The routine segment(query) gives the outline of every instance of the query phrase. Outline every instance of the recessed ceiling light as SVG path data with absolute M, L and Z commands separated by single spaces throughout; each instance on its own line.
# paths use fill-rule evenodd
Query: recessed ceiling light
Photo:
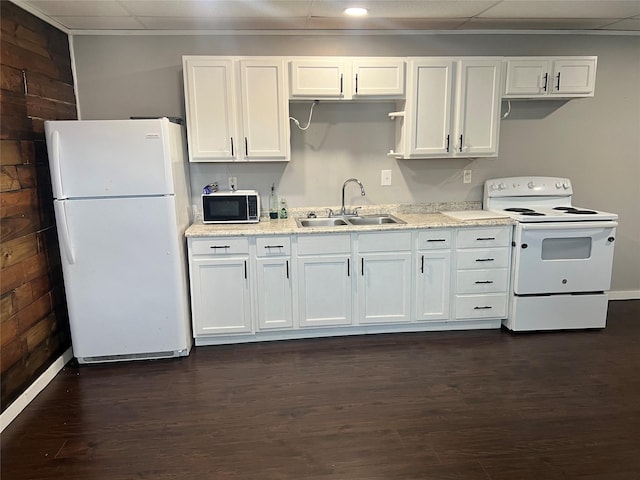
M 346 15 L 353 16 L 364 16 L 368 14 L 367 9 L 359 7 L 351 7 L 346 9 L 345 8 L 344 12 Z

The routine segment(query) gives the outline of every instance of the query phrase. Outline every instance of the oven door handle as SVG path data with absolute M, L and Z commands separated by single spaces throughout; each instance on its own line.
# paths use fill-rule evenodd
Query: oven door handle
M 614 221 L 575 221 L 575 222 L 531 223 L 520 223 L 519 225 L 522 230 L 568 230 L 594 228 L 613 228 L 618 226 L 618 222 Z

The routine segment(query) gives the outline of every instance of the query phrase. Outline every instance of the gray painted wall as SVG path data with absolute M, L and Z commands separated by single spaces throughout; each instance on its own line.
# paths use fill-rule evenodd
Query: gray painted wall
M 287 164 L 200 164 L 191 166 L 194 203 L 202 186 L 216 179 L 224 184 L 228 176 L 237 176 L 240 188 L 257 188 L 266 198 L 271 183 L 275 182 L 280 195 L 286 196 L 290 206 L 338 205 L 342 181 L 353 175 L 363 180 L 368 196 L 361 198 L 356 188 L 348 190 L 347 203 L 361 204 L 482 200 L 482 183 L 489 178 L 530 174 L 569 177 L 574 182 L 574 204 L 620 213 L 612 290 L 640 293 L 640 83 L 640 37 L 586 35 L 249 35 L 229 36 L 209 35 L 178 36 L 141 35 L 77 36 L 73 38 L 80 112 L 83 119 L 112 119 L 140 115 L 167 115 L 184 117 L 181 55 L 320 55 L 387 56 L 514 55 L 598 55 L 598 66 L 595 98 L 566 101 L 512 102 L 512 114 L 501 122 L 500 155 L 496 159 L 394 160 L 385 155 L 394 145 L 394 125 L 386 115 L 395 109 L 392 103 L 352 104 L 323 102 L 315 109 L 312 128 L 302 133 L 292 125 L 292 160 Z M 291 114 L 305 123 L 309 104 L 293 104 Z M 380 169 L 392 169 L 393 186 L 380 187 Z M 473 169 L 472 184 L 462 184 L 462 169 Z

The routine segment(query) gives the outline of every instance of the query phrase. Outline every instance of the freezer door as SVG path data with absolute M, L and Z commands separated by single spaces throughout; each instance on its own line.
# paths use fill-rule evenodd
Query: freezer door
M 183 350 L 191 345 L 191 340 L 183 233 L 176 227 L 173 197 L 144 197 L 121 199 L 92 199 L 55 201 L 57 225 L 61 245 L 63 273 L 69 313 L 74 355 L 79 358 L 127 355 Z
M 169 123 L 167 119 L 154 119 L 150 120 L 45 121 L 45 129 L 48 153 L 52 179 L 54 198 L 60 199 L 71 198 L 158 195 L 174 193 L 171 173 Z

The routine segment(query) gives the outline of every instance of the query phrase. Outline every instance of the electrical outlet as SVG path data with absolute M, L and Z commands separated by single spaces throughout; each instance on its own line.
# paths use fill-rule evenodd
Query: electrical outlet
M 388 186 L 392 185 L 392 179 L 391 181 L 392 175 L 392 171 L 390 170 L 381 170 L 381 185 L 384 186 Z
M 464 184 L 468 184 L 471 183 L 472 179 L 472 170 L 464 170 L 463 173 L 463 182 Z
M 237 183 L 237 178 L 235 177 L 230 177 L 229 176 L 228 181 L 229 190 L 234 191 L 236 190 L 238 186 Z

